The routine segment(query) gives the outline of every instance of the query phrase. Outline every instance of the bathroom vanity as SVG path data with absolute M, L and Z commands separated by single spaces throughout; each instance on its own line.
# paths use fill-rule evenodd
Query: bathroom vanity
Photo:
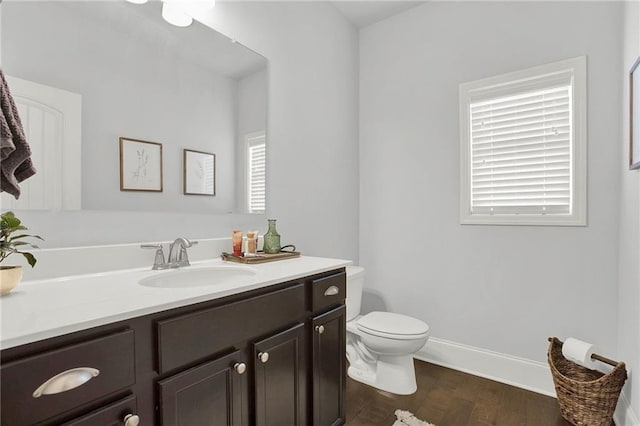
M 228 285 L 175 288 L 150 288 L 139 285 L 153 272 L 139 270 L 60 280 L 25 283 L 21 289 L 2 300 L 2 345 L 0 374 L 2 425 L 206 425 L 339 425 L 344 423 L 345 373 L 345 332 L 346 261 L 304 257 L 270 264 L 255 265 L 255 274 L 239 279 Z M 77 291 L 75 304 L 55 293 L 59 291 Z M 100 286 L 112 283 L 108 290 Z

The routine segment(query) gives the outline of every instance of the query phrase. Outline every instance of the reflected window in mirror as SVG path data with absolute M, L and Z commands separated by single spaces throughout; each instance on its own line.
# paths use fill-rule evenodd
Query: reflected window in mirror
M 265 213 L 266 205 L 266 140 L 264 132 L 256 132 L 245 136 L 245 153 L 246 163 L 245 170 L 247 171 L 246 180 L 247 180 L 246 203 L 248 213 Z

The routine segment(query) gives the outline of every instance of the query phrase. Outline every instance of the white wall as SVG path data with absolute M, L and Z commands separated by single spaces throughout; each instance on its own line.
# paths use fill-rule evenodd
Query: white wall
M 625 398 L 632 403 L 636 425 L 640 414 L 640 248 L 640 170 L 628 171 L 629 124 L 629 94 L 628 73 L 635 61 L 640 55 L 640 2 L 626 2 L 625 7 L 623 66 L 618 78 L 625 83 L 621 102 L 622 108 L 622 123 L 621 148 L 617 166 L 621 170 L 620 177 L 621 190 L 619 224 L 619 252 L 618 337 L 620 358 L 626 361 L 632 372 L 624 390 Z M 627 424 L 635 424 L 629 419 Z
M 268 215 L 278 219 L 277 227 L 283 244 L 293 243 L 305 254 L 356 259 L 358 242 L 358 106 L 357 102 L 358 56 L 358 33 L 329 2 L 220 2 L 210 15 L 199 17 L 206 23 L 269 58 L 269 94 L 267 155 Z
M 358 233 L 357 105 L 358 33 L 329 3 L 246 2 L 234 3 L 220 2 L 207 20 L 211 26 L 265 56 L 269 60 L 268 175 L 268 216 L 277 219 L 283 244 L 294 243 L 304 254 L 350 258 L 357 258 Z M 30 213 L 22 215 L 29 229 L 46 237 L 43 247 L 53 247 L 172 239 L 179 235 L 194 238 L 227 236 L 232 228 L 256 228 L 266 232 L 266 215 L 223 215 L 83 211 L 75 213 L 48 212 L 43 214 Z
M 267 114 L 267 86 L 268 78 L 266 70 L 261 70 L 238 80 L 237 89 L 236 156 L 236 185 L 237 191 L 236 212 L 246 212 L 248 199 L 247 191 L 248 179 L 246 144 L 246 135 L 258 132 L 266 132 L 266 125 L 265 118 Z
M 360 37 L 360 262 L 367 270 L 368 304 L 385 305 L 391 310 L 412 315 L 429 322 L 434 337 L 546 363 L 547 336 L 565 337 L 573 336 L 597 343 L 609 357 L 617 357 L 617 260 L 618 180 L 620 164 L 619 128 L 622 3 L 526 2 L 431 2 L 361 30 Z M 459 173 L 458 88 L 460 83 L 582 55 L 588 57 L 588 227 L 460 226 L 458 216 Z
M 238 80 L 237 87 L 237 122 L 238 144 L 245 139 L 243 136 L 247 134 L 266 130 L 265 127 L 264 117 L 266 117 L 267 99 L 267 84 L 268 78 L 266 70 L 261 70 Z

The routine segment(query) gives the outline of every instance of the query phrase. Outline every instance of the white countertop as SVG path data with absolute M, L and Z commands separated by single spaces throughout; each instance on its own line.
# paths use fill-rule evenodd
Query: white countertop
M 0 299 L 0 349 L 5 349 L 89 328 L 161 311 L 219 298 L 335 269 L 352 263 L 347 260 L 302 256 L 298 258 L 260 264 L 241 266 L 255 269 L 255 275 L 240 278 L 218 284 L 199 287 L 169 288 L 156 288 L 139 285 L 138 280 L 157 274 L 167 274 L 176 270 L 152 271 L 149 267 L 42 280 L 24 281 L 10 293 Z M 242 265 L 215 260 L 193 262 L 189 268 L 200 268 L 220 265 Z

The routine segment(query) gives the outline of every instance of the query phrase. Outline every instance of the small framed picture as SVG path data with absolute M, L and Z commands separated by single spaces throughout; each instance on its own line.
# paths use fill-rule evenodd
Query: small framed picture
M 120 148 L 120 191 L 136 191 L 159 192 L 163 192 L 163 173 L 162 144 L 159 143 L 121 137 L 119 138 Z
M 629 169 L 640 169 L 640 56 L 630 70 L 630 152 Z
M 192 150 L 183 149 L 183 186 L 185 195 L 202 195 L 215 196 L 215 154 Z

